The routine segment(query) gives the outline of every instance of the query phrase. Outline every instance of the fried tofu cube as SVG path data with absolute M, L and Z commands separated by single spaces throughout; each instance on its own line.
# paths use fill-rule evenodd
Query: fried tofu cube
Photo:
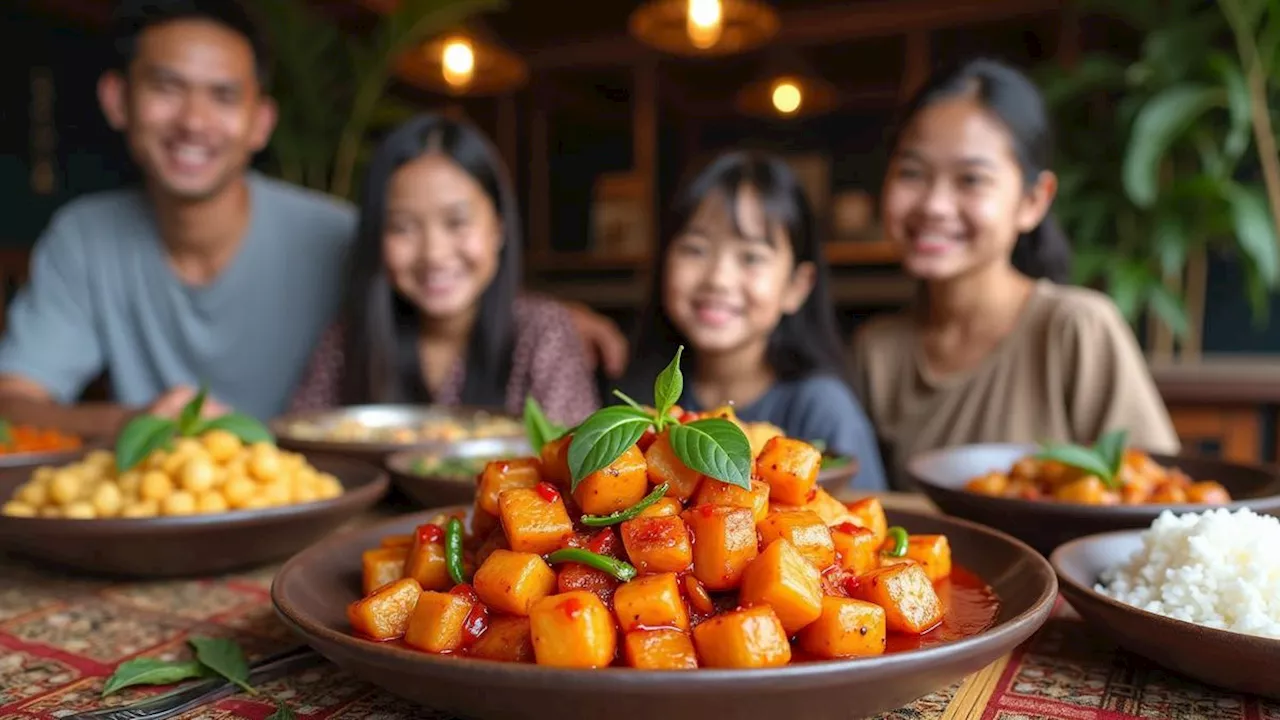
M 520 616 L 528 615 L 530 606 L 536 601 L 553 594 L 558 586 L 556 572 L 537 554 L 498 549 L 493 551 L 475 573 L 473 584 L 476 594 L 485 605 L 500 612 Z
M 516 488 L 532 488 L 542 481 L 541 462 L 537 459 L 531 457 L 490 461 L 485 466 L 480 475 L 476 499 L 477 506 L 491 516 L 500 515 L 499 497 L 503 491 Z
M 649 480 L 655 486 L 665 483 L 668 485 L 667 497 L 675 498 L 683 501 L 693 497 L 703 479 L 703 475 L 685 466 L 675 453 L 670 443 L 668 431 L 663 431 L 645 452 L 645 458 Z
M 709 479 L 701 485 L 695 497 L 695 505 L 724 505 L 751 509 L 756 522 L 760 522 L 768 514 L 770 489 L 768 484 L 758 479 L 751 479 L 751 489 L 744 489 L 738 486 Z
M 951 552 L 948 539 L 945 535 L 909 535 L 906 556 L 920 564 L 932 582 L 937 582 L 950 576 L 952 567 Z
M 466 621 L 474 606 L 470 599 L 461 595 L 429 591 L 421 594 L 410 618 L 404 636 L 404 641 L 407 645 L 428 652 L 436 653 L 455 652 L 463 646 Z
M 657 517 L 678 516 L 684 509 L 683 503 L 679 499 L 668 496 L 660 499 L 653 504 L 641 511 L 638 517 L 644 518 L 653 517 Z
M 420 529 L 415 534 L 414 542 L 405 560 L 402 575 L 416 580 L 423 590 L 445 590 L 452 586 L 452 581 L 448 574 L 442 537 L 442 531 L 438 531 L 433 535 L 429 536 Z M 430 530 L 439 526 L 422 526 Z
M 568 464 L 568 451 L 572 436 L 567 434 L 560 438 L 546 443 L 540 450 L 539 454 L 542 465 L 542 476 L 549 482 L 564 487 L 568 487 L 571 480 L 571 475 Z
M 697 655 L 692 641 L 686 633 L 669 629 L 639 630 L 627 633 L 623 640 L 625 662 L 629 667 L 650 670 L 673 670 L 694 669 L 698 667 Z
M 872 530 L 878 543 L 882 543 L 887 536 L 888 526 L 887 518 L 882 504 L 878 498 L 870 497 L 848 504 L 848 508 L 853 515 L 857 524 Z
M 629 559 L 640 573 L 678 572 L 687 569 L 693 560 L 693 548 L 688 529 L 683 519 L 678 516 L 648 518 L 639 517 L 622 523 L 620 527 L 622 541 Z
M 623 633 L 644 629 L 671 628 L 687 632 L 690 624 L 688 612 L 681 594 L 679 581 L 674 573 L 643 576 L 621 585 L 614 594 L 614 608 Z
M 878 605 L 885 610 L 887 628 L 894 632 L 919 635 L 933 628 L 941 622 L 943 614 L 942 604 L 931 581 L 921 565 L 912 561 L 874 570 L 860 577 L 853 594 L 856 598 Z
M 512 551 L 545 554 L 558 550 L 573 533 L 573 525 L 565 507 L 563 499 L 557 496 L 550 501 L 535 489 L 517 488 L 504 491 L 499 497 L 501 523 Z
M 834 526 L 849 522 L 856 522 L 853 514 L 846 506 L 819 486 L 814 492 L 813 498 L 803 505 L 795 506 L 774 502 L 770 504 L 769 512 L 773 512 L 797 510 L 808 510 L 816 513 L 829 526 Z
M 362 590 L 365 595 L 382 586 L 402 578 L 406 559 L 409 553 L 409 547 L 399 546 L 397 547 L 383 547 L 367 550 L 362 553 Z
M 791 659 L 791 648 L 786 632 L 774 611 L 768 606 L 757 606 L 751 608 L 720 614 L 699 624 L 693 630 L 694 642 L 703 667 L 718 668 L 756 668 L 785 666 Z
M 354 632 L 374 640 L 383 641 L 402 637 L 407 629 L 408 623 L 422 591 L 417 581 L 411 578 L 405 578 L 379 588 L 369 595 L 350 604 L 347 609 L 347 616 Z
M 569 668 L 596 668 L 610 666 L 616 653 L 617 637 L 613 618 L 598 596 L 584 591 L 576 591 L 547 597 L 535 602 L 530 610 L 531 635 L 536 664 Z
M 584 513 L 594 515 L 607 515 L 630 507 L 644 498 L 648 491 L 648 477 L 645 457 L 636 446 L 631 446 L 609 465 L 583 478 L 572 493 L 575 500 Z
M 762 604 L 772 607 L 789 637 L 818 618 L 821 612 L 823 592 L 820 572 L 786 539 L 777 539 L 770 543 L 765 549 L 748 567 L 743 576 L 738 603 L 748 606 Z
M 879 605 L 859 600 L 834 597 L 824 597 L 820 617 L 798 633 L 797 640 L 800 648 L 813 656 L 829 659 L 879 655 L 885 653 L 887 636 L 885 611 Z
M 756 461 L 756 474 L 770 486 L 770 496 L 772 501 L 794 505 L 803 505 L 811 500 L 822 462 L 821 453 L 811 445 L 796 439 L 779 436 L 769 439 Z
M 836 552 L 837 565 L 855 576 L 859 576 L 880 567 L 880 543 L 871 529 L 850 523 L 831 528 L 831 535 Z
M 802 510 L 798 511 L 772 512 L 758 526 L 761 544 L 767 546 L 777 539 L 785 539 L 791 544 L 821 572 L 835 563 L 835 548 L 830 530 L 818 515 L 811 511 Z
M 743 508 L 715 505 L 694 506 L 684 513 L 683 517 L 694 538 L 693 555 L 694 574 L 709 591 L 723 591 L 738 588 L 744 570 L 758 554 L 756 530 L 752 510 Z
M 532 663 L 534 659 L 529 620 L 527 617 L 498 616 L 491 619 L 486 630 L 470 648 L 470 656 L 490 660 L 520 663 Z

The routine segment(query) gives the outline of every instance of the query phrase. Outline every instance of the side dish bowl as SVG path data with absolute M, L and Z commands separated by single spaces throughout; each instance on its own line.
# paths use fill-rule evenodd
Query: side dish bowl
M 402 451 L 446 452 L 477 440 L 524 438 L 524 428 L 519 419 L 508 416 L 500 410 L 491 408 L 402 405 L 364 405 L 286 415 L 273 420 L 269 426 L 281 448 L 312 454 L 339 455 L 380 463 L 390 454 Z M 447 428 L 451 437 L 422 437 L 399 439 L 387 437 L 387 430 L 399 430 L 416 433 L 424 427 Z
M 428 453 L 419 450 L 403 451 L 389 455 L 385 463 L 395 489 L 421 507 L 427 508 L 445 505 L 468 504 L 474 500 L 477 488 L 476 477 L 487 460 L 532 455 L 528 442 L 522 438 L 493 438 L 470 441 L 442 452 Z M 419 463 L 429 456 L 442 463 L 474 461 L 477 467 L 475 472 L 467 474 L 419 468 Z
M 374 505 L 388 488 L 388 477 L 377 467 L 355 461 L 335 458 L 307 458 L 319 470 L 334 474 L 343 485 L 343 494 L 332 498 L 286 506 L 175 517 L 76 519 L 0 516 L 0 551 L 12 552 L 33 560 L 98 575 L 154 578 L 214 575 L 282 560 L 328 534 L 334 529 Z M 0 497 L 7 498 L 31 475 L 32 468 L 0 470 Z
M 1019 459 L 1037 451 L 1036 446 L 1027 444 L 976 444 L 941 449 L 917 455 L 907 462 L 908 476 L 943 512 L 1006 532 L 1046 554 L 1064 542 L 1089 535 L 1111 531 L 1147 528 L 1165 509 L 1180 512 L 1201 512 L 1217 506 L 1232 510 L 1247 507 L 1259 513 L 1276 514 L 1280 511 L 1280 475 L 1272 468 L 1242 465 L 1204 458 L 1151 454 L 1152 459 L 1161 464 L 1176 466 L 1195 480 L 1214 480 L 1223 485 L 1231 495 L 1232 502 L 1220 505 L 1191 504 L 1089 505 L 1047 500 L 1029 500 L 985 495 L 966 490 L 965 485 L 969 480 L 989 472 L 1007 470 Z
M 1275 668 L 1280 666 L 1280 640 L 1207 627 L 1145 611 L 1103 594 L 1094 589 L 1102 573 L 1113 565 L 1123 562 L 1142 547 L 1142 530 L 1132 530 L 1093 535 L 1064 544 L 1052 553 L 1051 562 L 1060 580 L 1062 593 L 1081 617 L 1126 649 L 1178 673 L 1207 684 L 1230 690 L 1280 699 L 1280 685 L 1275 676 Z
M 438 513 L 464 510 L 456 506 L 421 513 L 325 539 L 289 560 L 274 579 L 271 596 L 279 616 L 313 648 L 353 674 L 423 706 L 474 718 L 535 718 L 635 720 L 658 717 L 674 720 L 729 716 L 739 720 L 772 720 L 801 712 L 807 720 L 845 720 L 895 709 L 981 669 L 1029 638 L 1049 617 L 1058 588 L 1053 572 L 1043 557 L 1017 540 L 976 524 L 936 515 L 889 511 L 889 521 L 923 533 L 947 534 L 956 564 L 973 572 L 994 589 L 1001 605 L 993 627 L 962 640 L 874 657 L 850 660 L 798 663 L 775 669 L 733 670 L 646 671 L 623 668 L 572 670 L 428 654 L 393 644 L 361 640 L 351 634 L 345 608 L 361 596 L 361 551 L 377 546 L 384 535 L 406 533 Z

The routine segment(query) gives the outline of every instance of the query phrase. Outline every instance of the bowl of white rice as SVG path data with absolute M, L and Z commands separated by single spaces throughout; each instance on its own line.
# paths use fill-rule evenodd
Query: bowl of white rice
M 1216 687 L 1280 699 L 1280 577 L 1280 519 L 1244 508 L 1177 514 L 1163 511 L 1148 529 L 1093 535 L 1063 544 L 1049 558 L 1059 577 L 1062 593 L 1084 620 L 1128 650 L 1179 673 Z

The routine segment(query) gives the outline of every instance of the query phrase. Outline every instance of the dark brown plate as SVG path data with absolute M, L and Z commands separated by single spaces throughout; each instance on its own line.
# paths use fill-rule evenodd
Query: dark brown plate
M 1106 569 L 1127 559 L 1142 546 L 1142 530 L 1132 530 L 1089 536 L 1062 545 L 1051 555 L 1051 562 L 1059 577 L 1063 594 L 1080 616 L 1125 648 L 1169 669 L 1204 683 L 1229 690 L 1280 699 L 1280 685 L 1275 670 L 1280 664 L 1280 640 L 1206 627 L 1144 611 L 1097 592 L 1093 587 Z
M 393 442 L 387 441 L 341 441 L 302 432 L 300 426 L 310 425 L 320 429 L 330 428 L 344 420 L 353 420 L 379 427 L 415 427 L 427 421 L 454 420 L 463 423 L 475 421 L 478 417 L 506 418 L 517 422 L 513 434 L 493 437 L 514 438 L 524 437 L 523 424 L 500 409 L 489 408 L 404 405 L 362 405 L 282 416 L 271 421 L 270 428 L 282 448 L 313 454 L 347 456 L 381 464 L 390 454 L 406 450 L 446 452 L 486 438 L 470 438 L 453 441 Z
M 396 489 L 418 505 L 428 508 L 444 505 L 469 504 L 473 502 L 477 487 L 476 476 L 457 476 L 433 474 L 421 474 L 414 469 L 417 462 L 427 453 L 417 450 L 394 453 L 386 459 L 386 465 Z M 447 451 L 433 454 L 443 459 L 457 459 L 515 457 L 531 455 L 527 440 L 520 438 L 493 438 L 471 441 Z
M 977 522 L 1009 533 L 1047 554 L 1060 544 L 1079 537 L 1110 531 L 1147 528 L 1166 509 L 1178 512 L 1201 512 L 1215 506 L 1233 509 L 1250 506 L 1255 512 L 1273 514 L 1280 510 L 1280 477 L 1274 469 L 1234 464 L 1211 459 L 1153 454 L 1153 459 L 1164 466 L 1176 466 L 1195 480 L 1215 480 L 1225 486 L 1235 501 L 1221 506 L 1194 504 L 1163 504 L 1108 506 L 1086 505 L 1044 500 L 1037 501 L 987 496 L 965 490 L 964 486 L 970 479 L 991 471 L 1007 471 L 1016 460 L 1036 451 L 1036 446 L 1023 444 L 977 444 L 943 449 L 920 454 L 908 461 L 907 474 L 937 506 L 948 514 Z
M 332 458 L 308 459 L 313 465 L 340 478 L 345 492 L 336 498 L 288 506 L 183 517 L 123 518 L 83 520 L 0 516 L 0 549 L 48 563 L 94 574 L 152 578 L 215 575 L 283 560 L 373 505 L 388 490 L 387 476 L 377 467 L 355 461 Z M 11 469 L 0 472 L 0 497 L 7 498 L 30 476 L 31 469 Z
M 801 716 L 808 720 L 848 720 L 898 708 L 987 666 L 1031 636 L 1048 619 L 1058 588 L 1050 565 L 1031 548 L 1005 535 L 974 524 L 937 515 L 889 511 L 890 521 L 922 533 L 946 533 L 956 563 L 978 574 L 999 596 L 1000 608 L 993 628 L 960 641 L 877 657 L 843 661 L 805 663 L 765 670 L 640 671 L 623 668 L 571 670 L 433 655 L 352 637 L 344 609 L 359 596 L 361 551 L 378 545 L 382 536 L 408 532 L 436 513 L 458 511 L 456 507 L 424 512 L 323 540 L 287 561 L 272 583 L 272 598 L 278 613 L 313 648 L 355 675 L 421 705 L 476 719 L 637 720 L 703 720 L 722 717 L 738 720 L 770 720 Z

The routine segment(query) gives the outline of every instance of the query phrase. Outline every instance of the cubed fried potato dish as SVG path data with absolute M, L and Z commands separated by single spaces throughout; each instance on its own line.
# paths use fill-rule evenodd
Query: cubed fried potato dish
M 467 513 L 438 517 L 364 550 L 362 597 L 348 608 L 354 634 L 377 640 L 395 640 L 422 652 L 569 668 L 627 667 L 639 670 L 690 670 L 700 668 L 769 668 L 800 662 L 867 657 L 954 639 L 985 630 L 994 621 L 998 600 L 981 580 L 954 563 L 946 535 L 911 533 L 890 524 L 884 508 L 875 498 L 845 504 L 815 484 L 821 455 L 811 444 L 772 432 L 737 445 L 746 474 L 720 480 L 717 469 L 684 459 L 693 434 L 677 429 L 707 420 L 738 424 L 730 410 L 700 414 L 683 412 L 596 466 L 582 467 L 572 433 L 539 446 L 537 459 L 492 461 L 477 477 L 477 500 Z M 985 620 L 950 616 L 971 606 L 990 614 Z M 722 437 L 728 425 L 706 426 L 707 437 Z M 981 595 L 982 602 L 955 602 L 958 593 Z

